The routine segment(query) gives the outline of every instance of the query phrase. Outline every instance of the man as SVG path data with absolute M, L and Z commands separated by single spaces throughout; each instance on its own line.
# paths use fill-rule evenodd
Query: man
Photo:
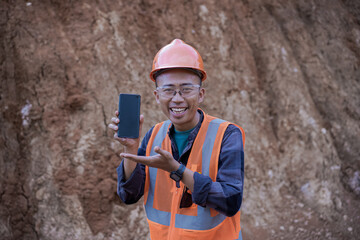
M 206 77 L 201 56 L 195 49 L 181 40 L 176 39 L 160 50 L 154 58 L 152 70 L 150 77 L 156 84 L 155 99 L 169 120 L 155 125 L 147 132 L 139 148 L 139 139 L 130 139 L 118 138 L 116 134 L 118 118 L 114 117 L 109 127 L 115 131 L 114 138 L 124 145 L 124 152 L 120 154 L 123 160 L 117 169 L 118 175 L 118 194 L 123 201 L 128 204 L 135 203 L 144 195 L 144 203 L 150 230 L 151 239 L 242 239 L 240 224 L 240 210 L 243 193 L 244 169 L 244 151 L 243 147 L 245 136 L 241 127 L 205 114 L 198 106 L 204 100 L 205 91 L 201 86 Z M 142 115 L 140 119 L 140 127 L 145 119 Z

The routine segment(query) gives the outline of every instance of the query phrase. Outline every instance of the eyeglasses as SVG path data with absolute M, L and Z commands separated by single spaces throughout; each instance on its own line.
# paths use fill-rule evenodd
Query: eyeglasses
M 180 94 L 180 96 L 184 97 L 184 98 L 193 96 L 200 87 L 200 85 L 194 85 L 190 84 L 188 85 L 184 85 L 180 86 L 178 91 L 176 87 L 171 86 L 157 87 L 156 89 L 158 92 L 162 97 L 170 98 L 174 97 L 178 92 Z

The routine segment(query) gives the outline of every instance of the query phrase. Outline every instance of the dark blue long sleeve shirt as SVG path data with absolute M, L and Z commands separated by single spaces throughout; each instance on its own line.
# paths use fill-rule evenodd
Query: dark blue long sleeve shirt
M 227 216 L 234 216 L 239 210 L 242 204 L 244 175 L 244 151 L 243 147 L 242 134 L 239 128 L 231 124 L 226 129 L 221 145 L 218 166 L 218 172 L 216 182 L 213 182 L 210 177 L 194 172 L 194 189 L 192 193 L 192 201 L 197 204 L 203 207 L 207 206 L 214 209 Z M 128 180 L 126 181 L 124 176 L 123 161 L 117 169 L 118 177 L 118 187 L 117 191 L 122 201 L 128 204 L 136 203 L 144 194 L 145 176 L 145 166 L 142 164 L 138 164 Z M 200 128 L 204 117 L 201 111 L 199 111 L 201 115 L 200 121 L 195 128 L 190 134 L 188 138 L 188 143 L 180 157 L 177 147 L 173 138 L 174 126 L 171 126 L 168 133 L 171 141 L 173 156 L 176 160 L 186 165 L 193 143 Z M 148 142 L 152 133 L 153 127 L 146 134 L 138 151 L 138 156 L 145 156 Z

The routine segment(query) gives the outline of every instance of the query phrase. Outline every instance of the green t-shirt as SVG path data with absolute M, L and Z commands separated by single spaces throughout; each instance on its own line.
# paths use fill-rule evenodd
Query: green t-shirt
M 174 139 L 177 146 L 179 153 L 179 157 L 182 154 L 186 146 L 188 141 L 187 140 L 189 135 L 194 128 L 186 131 L 177 131 L 175 128 L 174 135 Z

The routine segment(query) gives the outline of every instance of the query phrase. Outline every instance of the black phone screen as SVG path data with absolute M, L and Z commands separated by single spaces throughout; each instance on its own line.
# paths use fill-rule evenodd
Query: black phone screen
M 117 131 L 118 137 L 129 138 L 139 138 L 139 132 L 140 110 L 140 102 L 141 98 L 140 95 L 134 94 L 120 94 L 119 99 L 119 114 L 118 133 Z

